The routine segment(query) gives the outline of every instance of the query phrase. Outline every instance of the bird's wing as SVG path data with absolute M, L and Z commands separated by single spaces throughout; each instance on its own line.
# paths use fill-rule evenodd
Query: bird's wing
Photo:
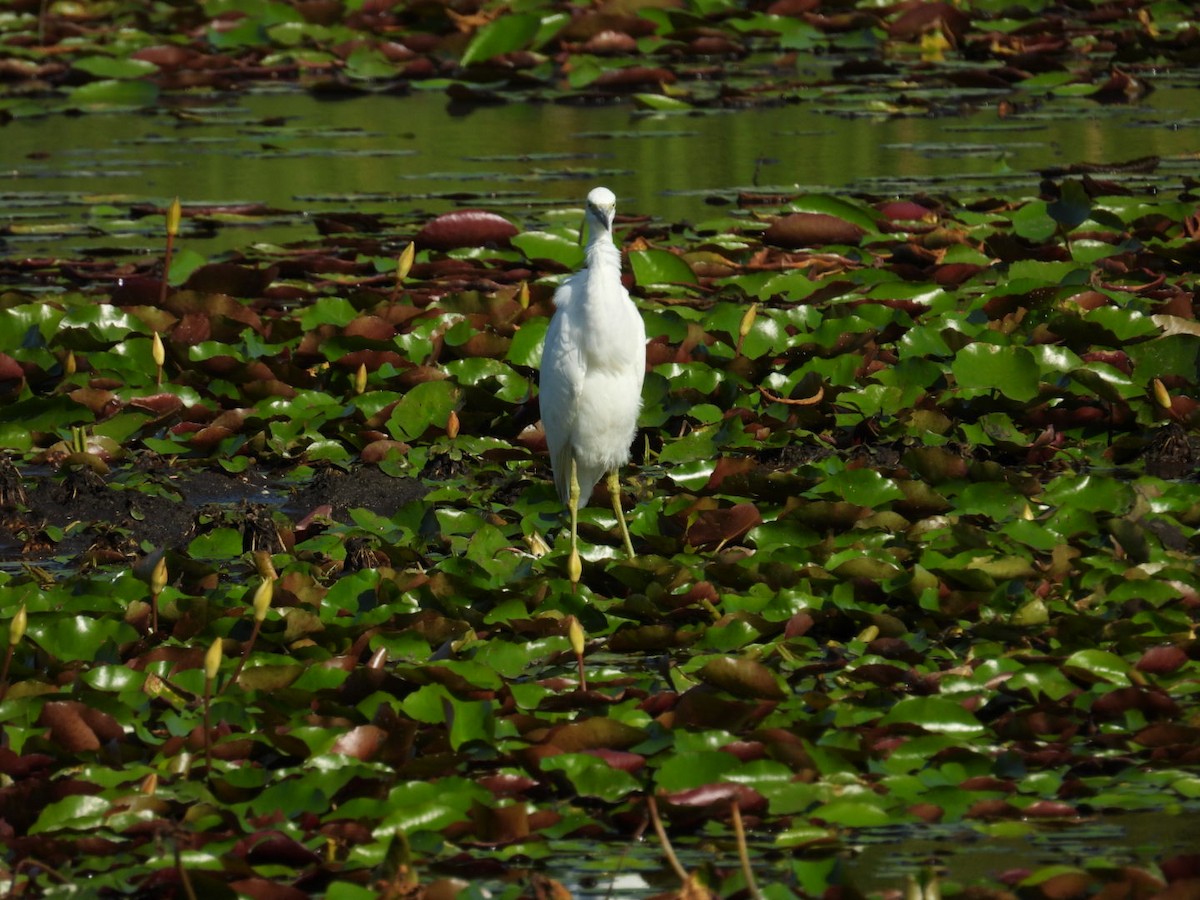
M 556 312 L 547 331 L 543 348 L 539 385 L 540 408 L 556 486 L 560 499 L 566 501 L 569 489 L 571 436 L 575 426 L 579 396 L 584 381 L 585 367 L 582 351 L 582 337 L 571 313 L 571 296 L 574 279 L 567 279 L 555 294 Z

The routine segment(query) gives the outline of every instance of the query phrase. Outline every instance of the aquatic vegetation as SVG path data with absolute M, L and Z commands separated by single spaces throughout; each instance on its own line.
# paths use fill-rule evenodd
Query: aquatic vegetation
M 617 221 L 630 284 L 651 338 L 630 525 L 638 558 L 625 560 L 603 504 L 582 509 L 583 573 L 576 592 L 565 577 L 567 544 L 539 429 L 535 370 L 556 284 L 579 259 L 559 218 L 518 220 L 481 245 L 479 215 L 444 218 L 437 247 L 412 243 L 425 222 L 350 222 L 307 245 L 252 247 L 163 284 L 161 260 L 146 259 L 121 277 L 61 259 L 41 269 L 57 292 L 7 287 L 0 302 L 4 531 L 4 616 L 10 621 L 0 803 L 17 880 L 49 888 L 64 872 L 104 888 L 261 890 L 266 883 L 340 897 L 452 876 L 516 895 L 527 869 L 580 885 L 571 847 L 607 842 L 609 873 L 653 798 L 686 867 L 724 894 L 744 883 L 734 831 L 743 824 L 758 880 L 800 895 L 855 880 L 854 835 L 937 827 L 975 836 L 1036 837 L 1041 819 L 1065 826 L 1119 813 L 1196 816 L 1196 406 L 1197 326 L 1189 273 L 1195 245 L 1192 199 L 1143 196 L 1097 172 L 1062 173 L 1039 198 L 752 196 L 716 224 Z M 1155 884 L 1192 876 L 1180 848 L 1167 844 L 1124 867 L 1019 868 L 991 875 L 1033 897 L 1133 878 Z M 625 864 L 660 890 L 675 877 L 640 851 Z M 686 853 L 689 834 L 721 848 L 703 859 Z
M 16 221 L 2 238 L 40 229 L 138 236 L 143 253 L 12 255 L 0 259 L 0 735 L 1 880 L 12 890 L 54 896 L 84 882 L 95 895 L 376 897 L 427 891 L 513 897 L 596 892 L 669 892 L 801 896 L 907 889 L 907 894 L 1044 897 L 1188 891 L 1199 874 L 1187 828 L 1198 816 L 1197 593 L 1197 222 L 1194 178 L 1147 157 L 1029 173 L 1028 189 L 963 191 L 890 183 L 876 191 L 742 190 L 706 219 L 617 218 L 625 282 L 646 320 L 648 369 L 634 455 L 629 560 L 602 502 L 580 509 L 580 584 L 567 579 L 569 544 L 540 429 L 536 371 L 557 285 L 581 262 L 572 215 L 471 190 L 451 213 L 347 197 L 294 241 L 251 240 L 209 259 L 193 236 L 296 219 L 264 204 L 161 203 L 127 195 L 88 198 L 86 222 Z M 322 97 L 423 86 L 469 106 L 501 100 L 623 101 L 658 113 L 784 102 L 819 83 L 822 108 L 843 116 L 946 115 L 978 99 L 1032 109 L 1074 97 L 1121 103 L 1145 88 L 1140 68 L 1190 56 L 1195 34 L 1180 5 L 1143 4 L 1136 15 L 981 4 L 823 10 L 812 4 L 587 10 L 224 0 L 206 4 L 74 6 L 18 2 L 0 24 L 6 52 L 0 119 L 170 104 L 186 92 L 292 77 Z M 984 844 L 991 862 L 963 864 Z
M 726 0 L 670 6 L 648 1 L 582 8 L 548 0 L 514 6 L 211 0 L 155 6 L 120 1 L 98 5 L 22 3 L 0 22 L 0 40 L 7 57 L 1 75 L 27 86 L 0 98 L 0 116 L 44 115 L 48 107 L 74 112 L 156 105 L 166 94 L 204 89 L 229 90 L 253 82 L 291 80 L 326 98 L 413 88 L 446 90 L 455 102 L 466 105 L 534 99 L 576 103 L 626 98 L 643 108 L 661 111 L 725 108 L 793 102 L 816 91 L 822 103 L 847 115 L 954 115 L 970 104 L 1002 101 L 1012 107 L 1038 107 L 1054 96 L 1087 98 L 1098 103 L 1127 103 L 1152 90 L 1152 76 L 1164 67 L 1194 65 L 1196 33 L 1192 13 L 1183 3 L 1141 2 L 1115 7 L 1047 8 L 1039 1 L 1009 3 L 827 4 L 795 0 L 749 5 Z

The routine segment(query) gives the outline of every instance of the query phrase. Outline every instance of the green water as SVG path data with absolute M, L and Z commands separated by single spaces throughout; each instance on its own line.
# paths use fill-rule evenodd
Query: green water
M 779 107 L 699 114 L 645 115 L 626 105 L 503 104 L 452 115 L 445 94 L 433 91 L 326 101 L 293 90 L 177 100 L 174 109 L 21 119 L 3 126 L 0 154 L 0 228 L 11 231 L 0 251 L 10 257 L 155 252 L 161 242 L 161 219 L 129 217 L 133 202 L 163 204 L 177 194 L 187 204 L 262 203 L 280 211 L 276 216 L 223 224 L 210 236 L 192 235 L 190 246 L 210 256 L 253 241 L 312 240 L 315 214 L 339 211 L 381 212 L 390 221 L 413 223 L 456 206 L 486 206 L 532 226 L 539 207 L 576 203 L 591 186 L 602 182 L 617 191 L 623 214 L 644 214 L 665 222 L 702 221 L 719 215 L 738 190 L 862 190 L 885 196 L 933 193 L 1035 192 L 1040 169 L 1085 161 L 1111 163 L 1154 154 L 1165 160 L 1153 179 L 1164 190 L 1176 189 L 1187 174 L 1199 178 L 1200 91 L 1163 85 L 1138 106 L 1103 106 L 1084 100 L 1061 100 L 1002 119 L 988 100 L 967 115 L 937 118 L 852 115 L 832 91 Z

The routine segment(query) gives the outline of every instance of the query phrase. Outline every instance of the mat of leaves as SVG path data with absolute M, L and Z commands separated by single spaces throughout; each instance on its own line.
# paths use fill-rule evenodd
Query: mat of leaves
M 603 503 L 583 512 L 584 579 L 572 593 L 537 413 L 536 367 L 555 282 L 579 262 L 574 215 L 475 212 L 354 222 L 301 246 L 257 246 L 162 281 L 159 261 L 9 260 L 0 305 L 2 612 L 10 637 L 0 705 L 0 817 L 9 887 L 49 895 L 363 897 L 465 888 L 500 896 L 545 895 L 548 874 L 577 888 L 587 854 L 624 845 L 645 827 L 652 796 L 674 841 L 705 840 L 699 875 L 722 896 L 744 890 L 730 818 L 735 806 L 746 825 L 760 883 L 773 898 L 847 890 L 856 830 L 938 823 L 974 835 L 1017 836 L 1140 810 L 1194 822 L 1200 790 L 1197 426 L 1196 203 L 1185 190 L 1140 195 L 1117 175 L 1076 171 L 1045 181 L 1042 197 L 743 197 L 741 207 L 703 224 L 619 219 L 629 281 L 650 336 L 644 408 L 626 498 L 638 558 L 624 560 Z M 1066 897 L 1096 891 L 1190 891 L 1200 876 L 1197 857 L 1151 849 L 1137 859 L 1077 856 L 1048 866 L 1020 859 L 982 883 L 942 886 L 980 896 Z M 573 619 L 586 629 L 585 690 L 567 632 Z M 252 600 L 265 577 L 274 586 L 259 627 Z M 657 862 L 644 875 L 667 893 L 680 887 Z M 216 678 L 205 679 L 205 654 L 216 645 Z
M 119 106 L 145 108 L 201 90 L 227 91 L 266 81 L 295 83 L 330 99 L 370 91 L 402 92 L 416 86 L 444 91 L 463 105 L 524 100 L 587 104 L 623 96 L 645 109 L 667 111 L 735 108 L 812 99 L 845 115 L 953 115 L 976 102 L 1038 107 L 1055 98 L 1086 97 L 1105 103 L 1124 103 L 1143 96 L 1164 71 L 1194 68 L 1200 43 L 1193 12 L 1187 4 L 1158 0 L 1102 4 L 1049 4 L 1041 0 L 882 3 L 809 0 L 671 2 L 640 0 L 585 5 L 539 0 L 516 4 L 315 0 L 188 0 L 149 7 L 137 0 L 82 4 L 13 0 L 0 23 L 0 120 Z

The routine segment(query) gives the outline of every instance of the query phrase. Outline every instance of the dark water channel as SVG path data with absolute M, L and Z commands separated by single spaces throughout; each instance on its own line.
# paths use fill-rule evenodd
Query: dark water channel
M 781 107 L 700 114 L 647 114 L 623 105 L 506 104 L 453 112 L 440 90 L 329 101 L 285 90 L 177 101 L 173 109 L 17 119 L 0 130 L 0 228 L 9 231 L 0 252 L 7 256 L 118 255 L 160 248 L 161 219 L 129 217 L 132 203 L 164 204 L 177 194 L 187 204 L 260 203 L 280 211 L 278 215 L 226 223 L 208 238 L 193 235 L 188 246 L 209 257 L 255 241 L 277 243 L 314 238 L 313 214 L 352 210 L 406 220 L 474 204 L 512 215 L 522 227 L 537 221 L 532 208 L 576 203 L 591 186 L 601 182 L 616 190 L 623 211 L 671 222 L 716 219 L 739 189 L 806 191 L 853 190 L 904 197 L 920 191 L 975 194 L 1002 190 L 1026 196 L 1036 189 L 1039 169 L 1082 162 L 1115 163 L 1152 154 L 1164 159 L 1150 179 L 1163 189 L 1177 187 L 1185 175 L 1200 177 L 1200 90 L 1166 82 L 1136 106 L 1104 106 L 1081 98 L 1026 103 L 1026 111 L 1002 118 L 992 101 L 975 98 L 969 113 L 954 117 L 888 117 L 824 93 Z
M 1099 871 L 1152 866 L 1154 860 L 1193 852 L 1200 843 L 1200 811 L 1192 810 L 1190 814 L 1166 816 L 1152 811 L 1097 817 L 1088 821 L 1029 826 L 1017 821 L 1000 824 L 905 825 L 862 829 L 847 834 L 839 852 L 806 851 L 792 855 L 750 835 L 751 858 L 761 860 L 755 876 L 764 892 L 779 881 L 804 889 L 808 878 L 815 884 L 847 881 L 864 894 L 902 896 L 909 877 L 921 882 L 935 872 L 944 893 L 950 897 L 960 885 L 995 884 L 999 876 L 1022 869 L 1033 871 L 1054 865 Z M 574 896 L 592 898 L 645 896 L 679 887 L 676 879 L 664 862 L 652 832 L 641 840 L 622 845 L 596 845 L 591 851 L 576 841 L 554 849 L 547 864 L 553 875 L 572 885 Z M 691 838 L 674 843 L 679 859 L 690 872 L 713 866 L 726 874 L 738 870 L 737 851 L 731 840 L 720 842 Z

